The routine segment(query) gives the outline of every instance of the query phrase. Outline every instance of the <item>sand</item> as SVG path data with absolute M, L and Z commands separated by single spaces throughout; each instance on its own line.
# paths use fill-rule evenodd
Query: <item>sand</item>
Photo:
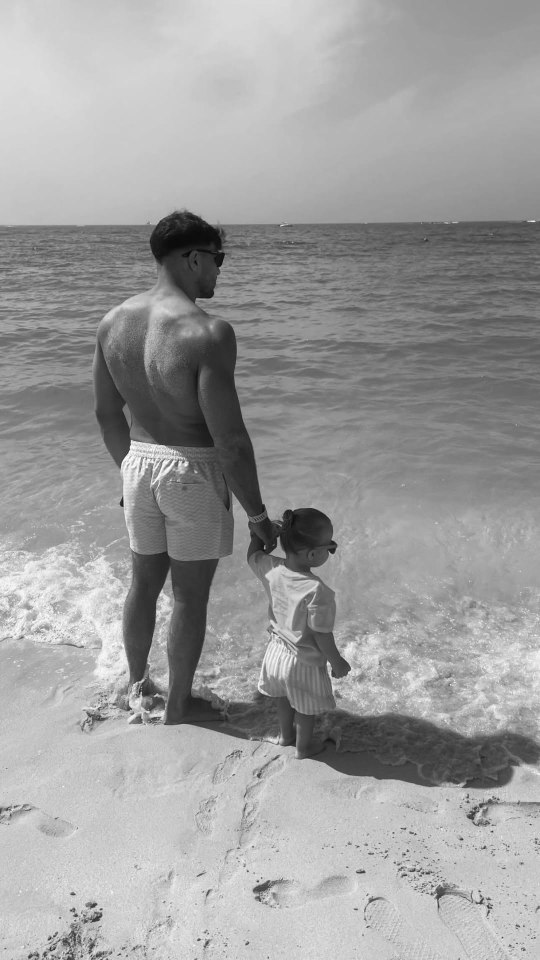
M 169 727 L 157 723 L 132 725 L 121 715 L 81 726 L 82 708 L 92 701 L 93 657 L 89 651 L 6 642 L 0 644 L 4 696 L 0 709 L 0 960 L 150 957 L 154 960 L 282 960 L 495 960 L 540 958 L 540 768 L 531 762 L 513 766 L 496 780 L 437 786 L 422 780 L 415 765 L 383 765 L 369 752 L 341 753 L 331 744 L 315 759 L 295 761 L 294 750 L 251 738 L 227 724 Z

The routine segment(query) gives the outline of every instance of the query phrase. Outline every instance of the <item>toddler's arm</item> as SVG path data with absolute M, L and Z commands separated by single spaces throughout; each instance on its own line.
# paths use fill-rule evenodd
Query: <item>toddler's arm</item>
M 250 558 L 255 552 L 264 550 L 265 543 L 250 529 L 250 542 L 247 553 L 247 558 L 248 562 Z
M 336 678 L 340 678 L 346 676 L 351 669 L 350 665 L 340 654 L 336 646 L 333 633 L 326 633 L 314 632 L 314 638 L 317 646 L 322 654 L 330 664 L 332 675 Z
M 247 554 L 247 558 L 248 562 L 253 553 L 258 551 L 262 551 L 266 553 L 272 553 L 275 548 L 276 544 L 274 546 L 271 550 L 267 550 L 266 548 L 265 542 L 261 540 L 253 530 L 252 525 L 248 523 L 251 538 Z M 273 528 L 273 535 L 276 540 L 281 531 L 281 523 L 278 521 L 271 521 Z

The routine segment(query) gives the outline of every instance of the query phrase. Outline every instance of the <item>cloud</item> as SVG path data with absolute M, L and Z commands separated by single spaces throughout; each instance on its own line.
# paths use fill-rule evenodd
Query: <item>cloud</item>
M 338 66 L 332 87 L 322 101 L 301 112 L 296 119 L 307 126 L 321 122 L 334 125 L 363 113 L 376 104 L 391 100 L 402 91 L 414 89 L 424 108 L 440 109 L 451 98 L 455 89 L 497 79 L 500 74 L 530 58 L 537 59 L 540 22 L 540 8 L 535 0 L 516 0 L 515 6 L 504 0 L 452 0 L 382 0 L 370 18 L 365 17 L 362 31 L 347 30 L 336 51 Z
M 12 221 L 34 210 L 33 219 L 101 222 L 149 220 L 174 205 L 187 205 L 220 220 L 314 219 L 372 219 L 405 193 L 424 210 L 425 193 L 416 170 L 445 182 L 459 158 L 460 177 L 467 179 L 467 163 L 480 166 L 488 148 L 511 158 L 504 133 L 511 128 L 517 141 L 525 136 L 530 150 L 537 146 L 533 100 L 538 60 L 536 41 L 540 10 L 532 0 L 514 0 L 510 8 L 504 0 L 371 0 L 235 0 L 98 0 L 86 4 L 65 0 L 4 0 L 0 12 L 0 99 L 4 135 L 0 219 Z M 532 163 L 521 157 L 518 167 L 532 190 Z
M 10 6 L 11 17 L 5 18 L 3 52 L 9 56 L 1 72 L 18 76 L 24 71 L 26 78 L 25 91 L 38 89 L 65 98 L 105 101 L 110 94 L 128 96 L 130 91 L 151 91 L 157 111 L 164 102 L 173 107 L 175 101 L 188 108 L 215 111 L 223 102 L 256 100 L 260 108 L 273 108 L 284 114 L 320 98 L 321 92 L 331 87 L 337 59 L 336 38 L 349 28 L 358 32 L 362 9 L 373 9 L 373 0 L 342 0 L 335 9 L 322 0 L 222 0 L 158 0 L 151 5 L 141 0 L 96 0 L 91 4 L 73 3 L 69 0 L 43 0 L 38 4 L 25 0 L 19 0 Z

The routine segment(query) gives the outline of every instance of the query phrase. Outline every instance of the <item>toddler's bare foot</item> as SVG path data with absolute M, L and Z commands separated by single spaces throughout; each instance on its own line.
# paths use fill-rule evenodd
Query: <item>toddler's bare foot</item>
M 287 737 L 280 735 L 277 739 L 278 744 L 281 746 L 290 746 L 295 744 L 295 736 Z
M 301 760 L 316 756 L 324 751 L 327 743 L 318 741 L 312 741 L 305 750 L 296 750 L 295 758 Z

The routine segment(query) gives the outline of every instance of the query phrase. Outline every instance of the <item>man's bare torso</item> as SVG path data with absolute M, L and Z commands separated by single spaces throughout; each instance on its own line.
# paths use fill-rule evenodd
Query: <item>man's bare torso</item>
M 131 298 L 112 310 L 101 323 L 98 335 L 105 361 L 117 389 L 126 402 L 132 417 L 130 435 L 133 440 L 173 446 L 212 446 L 213 442 L 198 402 L 198 374 L 199 362 L 213 322 L 202 310 L 182 296 L 162 295 L 151 290 Z

